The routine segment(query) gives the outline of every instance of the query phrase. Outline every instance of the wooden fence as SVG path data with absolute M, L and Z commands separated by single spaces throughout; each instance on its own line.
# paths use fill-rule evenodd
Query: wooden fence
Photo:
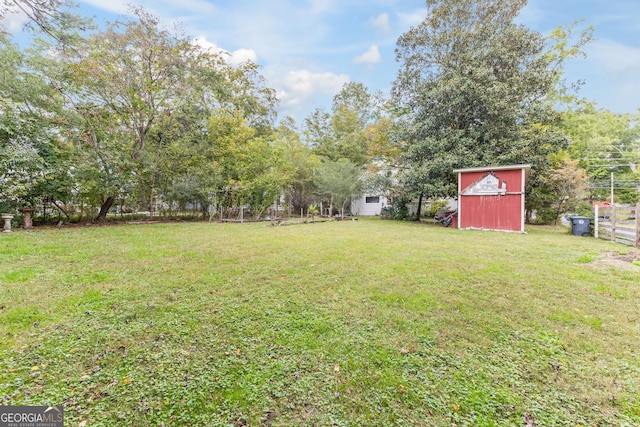
M 594 237 L 618 242 L 640 248 L 640 211 L 640 202 L 636 206 L 624 205 L 614 205 L 610 207 L 595 207 Z

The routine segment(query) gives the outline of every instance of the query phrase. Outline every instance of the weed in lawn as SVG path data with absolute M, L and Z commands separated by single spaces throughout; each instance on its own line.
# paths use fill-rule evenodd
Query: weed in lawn
M 577 264 L 578 263 L 590 263 L 594 261 L 595 259 L 595 257 L 593 255 L 589 254 L 584 254 L 580 256 L 576 259 Z

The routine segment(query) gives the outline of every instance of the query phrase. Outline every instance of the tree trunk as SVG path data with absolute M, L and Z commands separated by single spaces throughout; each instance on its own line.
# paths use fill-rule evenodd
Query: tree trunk
M 101 207 L 97 219 L 97 221 L 104 221 L 108 212 L 111 208 L 115 200 L 114 196 L 110 196 L 106 198 Z
M 421 218 L 421 212 L 422 206 L 423 194 L 421 193 L 419 197 L 419 199 L 416 214 L 416 221 L 419 222 L 420 222 Z
M 55 200 L 51 202 L 53 203 L 52 204 L 67 217 L 67 220 L 70 221 L 70 217 L 66 210 L 61 207 L 61 206 L 57 204 Z
M 150 191 L 149 206 L 149 217 L 152 218 L 153 218 L 154 214 L 154 201 L 153 192 L 154 190 L 152 186 Z
M 208 222 L 212 222 L 214 214 L 214 209 L 215 205 L 214 203 L 215 199 L 214 196 L 210 195 L 209 196 L 207 199 L 208 205 Z
M 560 200 L 558 204 L 558 208 L 556 213 L 554 225 L 557 226 L 558 224 L 558 219 L 560 215 L 562 207 L 564 200 L 564 198 Z

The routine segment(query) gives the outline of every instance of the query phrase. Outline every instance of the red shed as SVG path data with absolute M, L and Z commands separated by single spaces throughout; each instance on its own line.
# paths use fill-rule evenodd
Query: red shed
M 454 170 L 458 177 L 458 205 L 457 226 L 461 229 L 477 229 L 524 232 L 525 208 L 525 187 L 530 171 L 530 165 L 510 165 L 503 166 L 462 169 Z

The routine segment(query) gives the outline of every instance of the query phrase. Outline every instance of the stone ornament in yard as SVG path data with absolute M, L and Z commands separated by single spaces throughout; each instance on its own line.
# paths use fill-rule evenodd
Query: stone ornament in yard
M 24 228 L 27 229 L 33 229 L 32 214 L 34 210 L 35 209 L 26 208 L 21 210 L 24 216 Z
M 11 232 L 11 221 L 15 215 L 7 213 L 3 213 L 2 212 L 1 217 L 4 221 L 4 227 L 3 232 Z

